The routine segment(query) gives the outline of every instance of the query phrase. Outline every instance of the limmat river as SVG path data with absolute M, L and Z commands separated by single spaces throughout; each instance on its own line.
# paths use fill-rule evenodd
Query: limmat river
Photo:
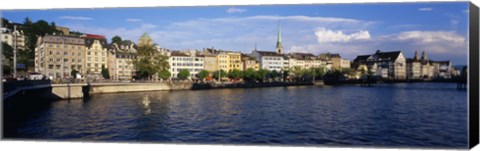
M 383 84 L 376 87 L 361 87 L 356 85 L 340 86 L 309 86 L 239 89 L 228 89 L 181 91 L 166 91 L 131 93 L 102 94 L 83 100 L 56 101 L 37 111 L 16 128 L 6 131 L 16 131 L 16 135 L 10 138 L 54 140 L 104 141 L 215 144 L 265 144 L 332 146 L 366 146 L 448 148 L 467 148 L 467 91 L 458 91 L 455 84 L 443 83 L 414 83 L 412 84 Z

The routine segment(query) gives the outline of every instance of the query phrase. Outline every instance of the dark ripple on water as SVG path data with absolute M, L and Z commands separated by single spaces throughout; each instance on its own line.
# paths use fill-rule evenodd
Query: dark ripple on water
M 47 108 L 38 112 L 16 129 L 19 138 L 119 141 L 143 141 L 197 143 L 263 144 L 318 145 L 361 145 L 429 147 L 448 147 L 465 148 L 467 144 L 467 95 L 465 91 L 456 91 L 454 84 L 431 83 L 427 84 L 392 84 L 369 88 L 354 86 L 326 87 L 291 87 L 211 90 L 191 91 L 170 91 L 96 95 L 88 100 L 56 101 Z

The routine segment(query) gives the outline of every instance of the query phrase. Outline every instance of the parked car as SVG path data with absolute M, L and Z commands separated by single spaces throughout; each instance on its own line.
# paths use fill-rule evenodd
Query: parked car
M 39 73 L 33 72 L 29 74 L 29 78 L 27 79 L 32 80 L 41 80 L 43 77 L 44 76 Z

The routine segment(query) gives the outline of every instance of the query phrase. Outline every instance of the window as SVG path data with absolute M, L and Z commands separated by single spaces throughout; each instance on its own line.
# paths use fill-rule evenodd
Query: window
M 82 53 L 80 52 L 79 51 L 78 56 L 81 56 Z
M 65 51 L 64 54 L 65 56 L 68 55 L 68 52 Z
M 81 62 L 81 59 L 78 59 L 78 62 Z
M 50 58 L 49 61 L 52 62 L 53 62 L 53 58 Z
M 49 51 L 49 54 L 52 55 L 52 51 Z
M 57 50 L 56 55 L 60 55 L 60 52 L 58 51 Z
M 48 69 L 49 67 L 49 69 L 53 69 L 53 65 L 49 65 Z
M 91 61 L 91 57 L 87 57 L 87 61 Z
M 72 59 L 72 63 L 75 62 L 75 59 Z
M 88 50 L 87 55 L 91 55 L 91 52 L 89 51 Z
M 95 57 L 95 61 L 98 61 L 98 57 Z
M 59 62 L 61 61 L 61 58 L 57 58 L 56 61 Z
M 67 60 L 65 57 L 64 62 L 68 62 L 68 58 Z
M 72 56 L 75 56 L 75 54 L 76 53 L 72 52 Z
M 91 67 L 91 63 L 89 63 L 88 62 L 87 67 Z
M 98 67 L 98 64 L 96 62 L 95 67 Z
M 105 60 L 105 58 L 102 58 L 102 62 L 106 61 Z
M 97 54 L 99 53 L 95 52 L 95 56 L 99 55 Z

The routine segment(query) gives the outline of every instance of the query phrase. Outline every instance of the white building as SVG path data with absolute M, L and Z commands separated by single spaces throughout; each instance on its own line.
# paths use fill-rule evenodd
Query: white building
M 169 61 L 171 77 L 174 78 L 178 78 L 178 75 L 181 69 L 186 69 L 190 72 L 190 76 L 189 79 L 196 79 L 199 72 L 204 69 L 204 56 L 194 50 L 189 50 L 187 51 L 171 51 L 170 58 L 169 56 Z
M 282 71 L 284 66 L 284 55 L 280 54 L 276 52 L 264 51 L 259 51 L 256 50 L 252 51 L 252 56 L 254 56 L 260 63 L 260 67 L 261 69 L 265 69 L 271 71 L 275 70 L 276 71 Z

